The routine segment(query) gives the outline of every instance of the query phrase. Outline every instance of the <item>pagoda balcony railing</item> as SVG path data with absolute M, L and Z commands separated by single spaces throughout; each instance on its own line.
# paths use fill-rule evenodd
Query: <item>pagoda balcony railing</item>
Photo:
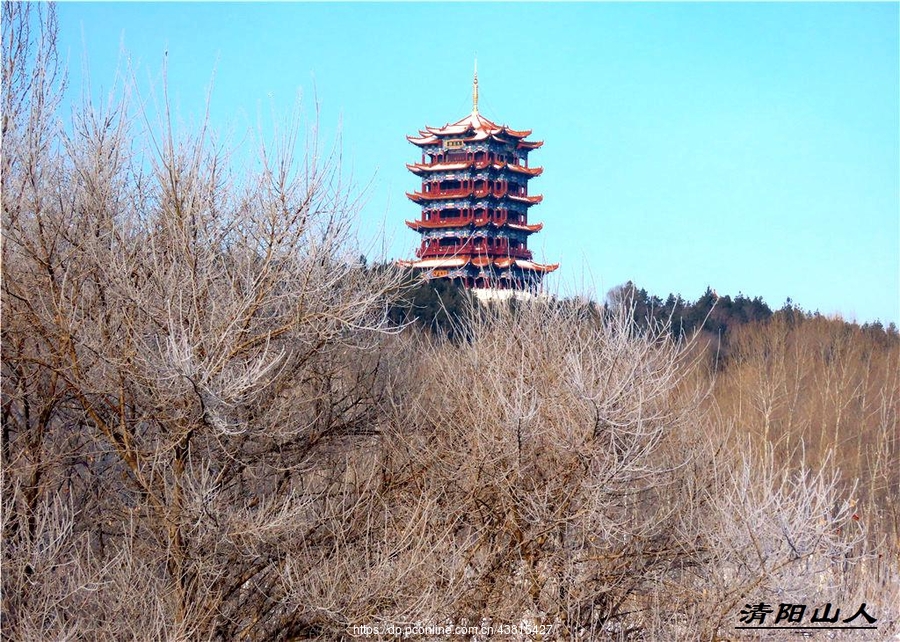
M 508 195 L 521 200 L 530 201 L 537 199 L 535 202 L 539 202 L 539 197 L 529 197 L 524 190 L 510 191 L 508 184 L 504 183 L 498 184 L 490 184 L 484 187 L 478 188 L 469 187 L 463 188 L 442 190 L 438 189 L 430 191 L 417 191 L 408 195 L 414 200 L 431 200 L 457 198 L 463 198 L 471 196 L 478 198 L 494 197 L 495 198 L 502 198 Z
M 504 213 L 500 213 L 493 216 L 476 216 L 473 214 L 468 214 L 459 217 L 441 218 L 434 216 L 429 220 L 422 221 L 425 227 L 439 227 L 466 226 L 472 224 L 476 226 L 483 226 L 492 223 L 499 227 L 506 225 L 509 216 Z M 524 221 L 517 221 L 511 221 L 518 224 L 524 224 Z
M 507 250 L 508 257 L 515 258 L 526 260 L 530 260 L 529 261 L 533 259 L 533 255 L 531 251 L 525 248 L 511 248 Z
M 415 255 L 419 258 L 437 258 L 452 257 L 462 255 L 476 255 L 513 258 L 527 260 L 532 260 L 533 256 L 527 248 L 511 248 L 507 246 L 497 247 L 490 247 L 482 243 L 467 242 L 456 246 L 437 246 L 416 249 Z
M 446 226 L 466 226 L 472 222 L 472 216 L 462 216 L 464 217 L 441 218 L 432 218 L 430 222 L 433 223 L 439 223 Z
M 508 188 L 505 184 L 501 186 L 492 188 L 488 187 L 474 190 L 473 195 L 477 198 L 484 198 L 488 196 L 493 196 L 500 199 L 508 193 Z
M 480 217 L 476 217 L 473 222 L 477 226 L 488 225 L 486 224 L 493 223 L 499 227 L 504 225 L 507 221 L 507 214 L 500 214 L 492 217 L 484 216 Z
M 437 190 L 426 192 L 416 192 L 415 195 L 424 198 L 443 198 L 466 197 L 472 194 L 473 190 L 470 186 L 470 188 L 464 188 L 448 190 Z
M 411 163 L 406 165 L 411 168 L 433 170 L 440 169 L 447 165 L 462 166 L 478 170 L 491 169 L 499 170 L 508 167 L 514 167 L 528 170 L 527 166 L 488 159 L 480 160 L 463 159 L 453 160 L 443 159 L 445 160 L 435 160 L 431 162 Z

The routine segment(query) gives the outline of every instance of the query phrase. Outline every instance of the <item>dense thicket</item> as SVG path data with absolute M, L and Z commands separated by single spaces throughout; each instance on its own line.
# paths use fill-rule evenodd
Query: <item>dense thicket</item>
M 436 624 L 547 625 L 552 639 L 714 640 L 732 634 L 744 603 L 869 604 L 885 637 L 897 631 L 896 469 L 899 392 L 897 344 L 818 319 L 790 324 L 774 316 L 736 330 L 725 371 L 707 368 L 701 334 L 674 340 L 667 325 L 637 324 L 633 307 L 546 301 L 475 308 L 440 283 L 410 289 L 396 269 L 366 269 L 351 239 L 352 195 L 314 147 L 296 157 L 298 129 L 263 152 L 256 172 L 235 171 L 208 131 L 180 132 L 118 99 L 101 108 L 86 104 L 67 128 L 57 122 L 53 7 L 3 4 L 2 303 L 2 636 L 14 640 L 75 639 L 282 640 L 347 638 L 357 626 Z M 850 443 L 857 466 L 841 473 L 834 465 Z M 430 331 L 408 325 L 421 312 Z

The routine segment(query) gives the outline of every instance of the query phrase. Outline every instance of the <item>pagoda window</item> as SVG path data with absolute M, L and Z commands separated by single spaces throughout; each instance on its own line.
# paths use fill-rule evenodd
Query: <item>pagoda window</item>
M 461 151 L 455 151 L 446 153 L 446 160 L 451 163 L 456 162 L 463 162 L 467 160 L 468 153 Z

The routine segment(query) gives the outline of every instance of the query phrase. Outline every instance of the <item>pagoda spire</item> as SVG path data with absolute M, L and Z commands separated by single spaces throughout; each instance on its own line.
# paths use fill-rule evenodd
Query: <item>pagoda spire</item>
M 473 87 L 473 114 L 478 114 L 478 87 L 477 64 L 477 55 L 475 58 L 474 72 Z

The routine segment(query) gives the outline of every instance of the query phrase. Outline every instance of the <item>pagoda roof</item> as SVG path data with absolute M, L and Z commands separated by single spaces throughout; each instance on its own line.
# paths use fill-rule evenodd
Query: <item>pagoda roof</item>
M 407 136 L 407 140 L 412 143 L 418 146 L 425 146 L 437 144 L 441 144 L 441 140 L 437 136 L 424 136 L 424 135 L 420 137 Z
M 530 206 L 542 202 L 544 196 L 540 195 L 529 196 L 515 195 L 510 194 L 506 191 L 499 193 L 489 190 L 477 191 L 472 188 L 465 188 L 448 192 L 420 192 L 406 193 L 407 197 L 414 202 L 419 203 L 432 201 L 461 199 L 471 197 L 478 199 L 490 199 L 499 200 L 506 198 L 517 202 L 524 203 Z
M 427 259 L 415 261 L 408 261 L 402 260 L 397 263 L 404 267 L 423 268 L 463 267 L 470 261 L 464 258 L 436 258 L 434 259 Z
M 505 125 L 499 125 L 484 117 L 475 109 L 472 113 L 454 123 L 449 123 L 441 127 L 428 127 L 419 131 L 420 137 L 406 136 L 409 141 L 418 146 L 424 146 L 440 144 L 445 137 L 454 136 L 466 136 L 463 140 L 467 142 L 475 142 L 492 138 L 504 142 L 516 142 L 519 149 L 534 149 L 543 143 L 539 141 L 523 141 L 533 131 L 529 130 L 515 130 Z
M 526 137 L 532 133 L 531 130 L 514 130 L 504 125 L 499 125 L 484 117 L 475 110 L 472 113 L 460 120 L 452 124 L 448 124 L 441 128 L 426 127 L 426 131 L 437 136 L 448 136 L 464 134 L 471 131 L 476 132 L 482 132 L 488 134 L 503 134 L 514 138 L 521 139 Z
M 502 162 L 476 162 L 471 160 L 458 162 L 426 164 L 428 163 L 408 163 L 406 166 L 411 172 L 417 175 L 422 175 L 431 172 L 458 171 L 473 168 L 477 170 L 481 170 L 489 168 L 496 170 L 501 170 L 506 168 L 513 172 L 527 175 L 531 177 L 535 177 L 540 175 L 544 172 L 542 167 L 530 167 Z
M 482 257 L 439 258 L 414 261 L 398 261 L 399 266 L 423 269 L 462 267 L 468 264 L 481 268 L 492 265 L 500 269 L 505 269 L 513 266 L 526 270 L 548 273 L 557 270 L 560 264 L 542 264 L 531 261 L 509 258 Z
M 481 221 L 468 221 L 461 223 L 459 221 L 447 220 L 423 221 L 419 220 L 411 221 L 408 220 L 404 223 L 413 230 L 426 229 L 455 228 L 467 227 L 470 225 L 477 227 L 492 226 L 498 228 L 507 227 L 511 229 L 528 233 L 534 233 L 540 231 L 543 227 L 543 223 L 527 224 L 519 224 L 503 222 L 499 223 L 487 220 Z
M 464 188 L 466 189 L 455 190 L 452 192 L 436 193 L 422 192 L 414 192 L 412 193 L 406 192 L 407 197 L 411 200 L 417 203 L 425 201 L 446 200 L 451 199 L 466 198 L 472 195 L 474 191 L 473 188 Z
M 473 161 L 464 161 L 462 162 L 426 164 L 422 163 L 406 164 L 408 169 L 415 174 L 420 175 L 424 173 L 431 172 L 452 171 L 468 169 L 472 166 Z

